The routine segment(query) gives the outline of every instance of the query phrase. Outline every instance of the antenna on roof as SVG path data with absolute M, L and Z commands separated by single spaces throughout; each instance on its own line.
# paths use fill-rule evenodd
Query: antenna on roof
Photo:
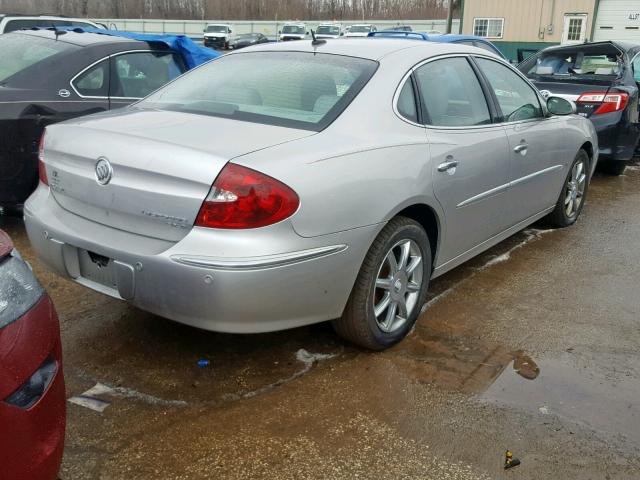
M 57 26 L 56 25 L 52 23 L 51 27 L 54 31 L 56 39 L 57 40 L 59 36 L 67 33 L 67 31 L 65 30 L 58 30 Z
M 314 46 L 318 46 L 322 45 L 326 43 L 326 40 L 322 39 L 316 39 L 315 33 L 313 29 L 311 29 L 312 41 L 312 45 Z

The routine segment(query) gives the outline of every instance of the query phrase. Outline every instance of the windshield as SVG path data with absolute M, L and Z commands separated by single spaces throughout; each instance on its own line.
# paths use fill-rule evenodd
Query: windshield
M 28 35 L 15 34 L 0 35 L 0 52 L 2 52 L 2 59 L 0 62 L 0 82 L 4 82 L 12 76 L 42 61 L 59 53 L 80 48 L 65 42 Z
M 355 25 L 350 28 L 350 32 L 353 33 L 363 33 L 368 32 L 372 29 L 370 25 Z
M 317 28 L 316 34 L 335 35 L 339 35 L 340 33 L 340 27 L 338 26 L 322 26 L 322 25 Z
M 571 50 L 567 49 L 546 52 L 525 62 L 522 69 L 529 77 L 560 77 L 564 78 L 573 77 L 579 78 L 588 76 L 594 78 L 619 75 L 622 71 L 623 65 L 622 54 L 614 46 L 607 45 L 596 48 Z
M 253 52 L 224 56 L 192 71 L 138 103 L 139 108 L 161 109 L 228 118 L 236 120 L 320 131 L 333 121 L 346 107 L 371 77 L 377 68 L 377 63 L 370 60 L 336 55 L 299 52 Z
M 287 25 L 285 25 L 282 30 L 283 33 L 287 34 L 299 34 L 304 35 L 305 33 L 305 27 L 303 26 Z
M 206 32 L 215 33 L 228 33 L 228 27 L 220 25 L 210 25 L 208 26 L 207 27 Z

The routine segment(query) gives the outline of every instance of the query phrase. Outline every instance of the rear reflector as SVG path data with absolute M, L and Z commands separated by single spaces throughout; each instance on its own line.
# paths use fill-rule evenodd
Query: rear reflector
M 578 98 L 577 103 L 597 103 L 601 104 L 592 114 L 601 114 L 614 112 L 624 110 L 628 101 L 628 94 L 624 93 L 589 92 L 588 93 L 584 93 Z
M 229 163 L 223 169 L 215 180 L 209 193 L 202 205 L 194 225 L 202 227 L 230 229 L 244 229 L 261 227 L 273 224 L 288 218 L 299 208 L 299 197 L 293 190 L 286 185 L 266 175 L 251 169 L 234 164 Z
M 38 161 L 39 179 L 43 184 L 48 186 L 48 178 L 46 173 L 46 169 L 44 161 L 44 149 L 45 143 L 46 129 L 42 135 L 39 143 L 38 154 Z

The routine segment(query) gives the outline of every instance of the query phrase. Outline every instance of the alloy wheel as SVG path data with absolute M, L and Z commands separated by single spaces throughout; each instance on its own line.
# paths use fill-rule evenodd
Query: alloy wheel
M 584 160 L 579 160 L 573 165 L 571 174 L 567 180 L 565 200 L 564 199 L 565 212 L 568 218 L 572 218 L 578 213 L 583 201 L 586 184 L 586 166 Z
M 415 240 L 405 239 L 398 242 L 388 251 L 379 268 L 372 299 L 374 313 L 378 327 L 384 332 L 389 333 L 396 331 L 404 326 L 416 308 L 421 308 L 417 305 L 423 280 L 423 262 L 421 250 Z

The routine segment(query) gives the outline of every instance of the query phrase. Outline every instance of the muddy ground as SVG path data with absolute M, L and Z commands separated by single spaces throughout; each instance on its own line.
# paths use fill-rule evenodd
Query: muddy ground
M 551 232 L 534 226 L 432 283 L 429 303 L 412 334 L 399 345 L 383 353 L 368 353 L 344 343 L 324 324 L 279 333 L 243 336 L 204 332 L 156 317 L 52 275 L 34 258 L 20 221 L 0 219 L 55 301 L 61 320 L 68 397 L 79 395 L 98 383 L 104 385 L 100 398 L 110 403 L 102 413 L 68 403 L 68 428 L 61 480 L 92 479 L 485 479 L 640 479 L 640 194 L 640 168 L 635 167 L 619 178 L 595 176 L 586 208 L 575 227 Z M 502 466 L 505 449 L 511 449 L 523 464 L 505 473 Z M 209 366 L 199 367 L 198 360 L 209 360 Z

